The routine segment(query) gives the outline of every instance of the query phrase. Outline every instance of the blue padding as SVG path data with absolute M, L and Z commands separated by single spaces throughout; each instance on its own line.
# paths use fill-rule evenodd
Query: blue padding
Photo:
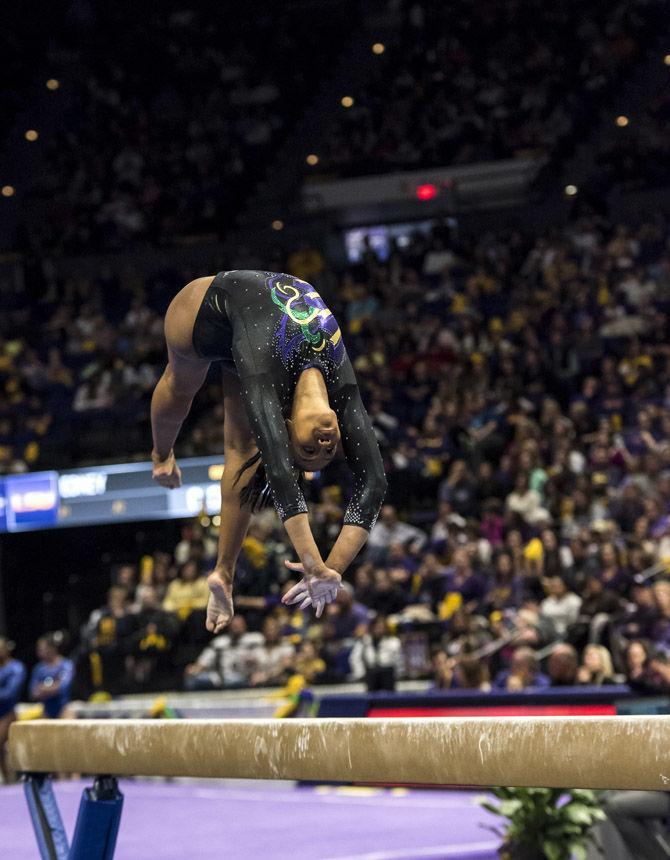
M 102 790 L 98 779 L 92 788 L 87 788 L 83 792 L 69 856 L 69 860 L 112 860 L 114 853 L 120 822 L 123 804 L 123 796 L 113 779 L 108 778 Z
M 27 774 L 24 781 L 24 790 L 37 840 L 40 853 L 42 860 L 68 860 L 69 853 L 67 836 L 53 791 L 51 779 L 43 774 Z

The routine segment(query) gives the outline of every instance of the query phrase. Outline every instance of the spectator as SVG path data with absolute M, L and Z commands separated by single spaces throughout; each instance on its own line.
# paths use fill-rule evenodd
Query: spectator
M 400 520 L 394 506 L 386 504 L 382 507 L 378 521 L 371 531 L 368 543 L 368 551 L 371 558 L 376 561 L 383 560 L 393 542 L 411 546 L 414 551 L 421 549 L 427 540 L 425 533 L 418 528 Z
M 518 647 L 513 651 L 509 669 L 501 670 L 496 676 L 493 682 L 493 688 L 515 691 L 531 688 L 545 688 L 550 686 L 550 679 L 540 671 L 536 656 L 533 650 L 527 647 Z
M 367 604 L 371 609 L 385 617 L 391 615 L 399 613 L 403 610 L 407 603 L 407 598 L 401 589 L 392 582 L 390 572 L 383 568 L 377 568 L 374 572 L 374 592 L 369 596 Z
M 452 689 L 454 685 L 454 672 L 455 660 L 443 649 L 437 649 L 432 656 L 433 684 L 431 691 L 438 691 Z
M 16 718 L 15 707 L 19 700 L 26 677 L 26 670 L 24 664 L 10 656 L 14 645 L 3 637 L 0 637 L 0 774 L 5 785 L 13 781 L 13 774 L 10 770 L 6 757 L 6 746 L 10 725 Z
M 298 674 L 303 676 L 307 684 L 319 683 L 326 670 L 326 663 L 319 654 L 317 646 L 315 642 L 310 640 L 304 640 L 301 644 L 295 659 L 295 670 Z
M 360 637 L 367 629 L 371 611 L 361 604 L 354 601 L 353 596 L 353 588 L 346 581 L 340 589 L 334 602 L 327 607 L 327 617 L 329 622 L 333 627 L 333 638 L 340 641 L 354 637 Z
M 578 595 L 568 590 L 567 586 L 562 577 L 555 575 L 544 579 L 543 584 L 547 597 L 540 603 L 540 610 L 542 617 L 552 623 L 558 637 L 562 638 L 566 635 L 568 627 L 577 621 L 582 601 Z
M 253 652 L 254 668 L 250 678 L 250 686 L 263 686 L 280 685 L 286 682 L 287 678 L 294 673 L 295 665 L 295 657 L 293 648 L 290 643 L 282 639 L 280 626 L 277 620 L 269 615 L 263 625 L 263 644 L 257 647 Z
M 644 686 L 648 675 L 650 657 L 650 653 L 646 644 L 639 640 L 634 640 L 628 644 L 624 656 L 624 667 L 628 683 L 635 687 L 640 686 Z
M 125 657 L 136 626 L 135 616 L 131 613 L 126 589 L 114 585 L 108 592 L 106 605 L 91 613 L 88 621 L 82 630 L 82 641 L 88 656 L 87 667 L 91 676 L 91 683 L 94 689 L 105 689 L 109 692 L 116 693 L 123 687 L 126 673 Z
M 184 671 L 184 688 L 189 691 L 228 688 L 250 687 L 252 675 L 257 665 L 256 651 L 264 645 L 263 634 L 248 632 L 246 622 L 243 616 L 235 614 L 225 633 L 214 638 L 209 645 L 199 656 L 195 662 L 187 665 Z
M 169 584 L 163 604 L 163 609 L 177 614 L 183 623 L 194 610 L 205 610 L 209 599 L 209 592 L 205 578 L 200 575 L 195 561 L 189 560 L 180 567 L 177 578 Z
M 32 700 L 44 704 L 44 717 L 59 718 L 70 701 L 70 694 L 72 683 L 74 679 L 74 665 L 71 660 L 62 657 L 59 651 L 58 637 L 54 634 L 48 634 L 37 640 L 36 650 L 39 661 L 32 670 L 29 686 L 29 693 Z
M 488 668 L 485 662 L 469 654 L 466 654 L 457 659 L 454 670 L 454 686 L 459 689 L 478 690 L 484 692 L 490 692 L 491 686 Z
M 581 664 L 577 674 L 577 683 L 587 685 L 598 686 L 616 683 L 611 655 L 607 648 L 601 645 L 589 644 L 584 650 Z
M 561 686 L 574 686 L 577 682 L 577 677 L 579 662 L 577 651 L 573 646 L 564 643 L 555 647 L 548 658 L 547 669 L 552 687 Z
M 365 680 L 368 691 L 385 690 L 394 690 L 397 677 L 401 676 L 403 666 L 401 641 L 397 636 L 389 633 L 386 618 L 378 614 L 371 623 L 369 632 L 356 639 L 350 654 L 351 676 L 353 680 Z
M 140 689 L 162 689 L 169 681 L 171 666 L 170 659 L 177 640 L 179 625 L 177 617 L 161 608 L 156 589 L 150 585 L 143 585 L 138 589 L 139 607 L 134 617 L 134 632 L 129 640 L 127 649 L 130 656 L 130 673 L 135 686 Z

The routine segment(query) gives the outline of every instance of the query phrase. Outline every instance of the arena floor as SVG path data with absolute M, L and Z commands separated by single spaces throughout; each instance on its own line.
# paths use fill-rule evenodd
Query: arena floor
M 121 860 L 183 860 L 190 857 L 238 860 L 405 860 L 456 858 L 460 860 L 488 860 L 496 857 L 498 839 L 482 826 L 497 821 L 477 804 L 478 793 L 457 791 L 361 789 L 325 786 L 296 788 L 289 784 L 274 786 L 266 783 L 122 781 L 125 804 L 115 858 Z M 40 860 L 21 786 L 0 787 L 0 859 L 5 860 Z M 61 782 L 55 788 L 68 834 L 72 834 L 83 782 Z

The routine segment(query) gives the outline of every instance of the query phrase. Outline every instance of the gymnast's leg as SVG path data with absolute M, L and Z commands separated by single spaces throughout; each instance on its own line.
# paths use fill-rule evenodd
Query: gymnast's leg
M 182 289 L 172 301 L 165 316 L 165 335 L 168 352 L 168 364 L 153 393 L 151 405 L 151 418 L 153 441 L 152 461 L 154 465 L 153 477 L 161 485 L 170 488 L 180 486 L 181 476 L 174 457 L 173 447 L 182 424 L 189 412 L 193 398 L 205 380 L 211 360 L 197 356 L 192 341 L 194 323 L 205 293 L 212 280 L 210 277 L 197 279 Z
M 206 627 L 210 631 L 218 635 L 229 622 L 233 614 L 232 586 L 237 558 L 248 529 L 251 514 L 250 507 L 240 507 L 240 488 L 252 477 L 256 466 L 250 468 L 248 473 L 235 485 L 236 477 L 243 464 L 257 453 L 257 448 L 250 429 L 237 375 L 232 371 L 223 369 L 224 420 L 224 448 L 225 466 L 221 481 L 221 516 L 218 552 L 216 567 L 208 577 L 208 583 L 211 593 L 207 613 Z

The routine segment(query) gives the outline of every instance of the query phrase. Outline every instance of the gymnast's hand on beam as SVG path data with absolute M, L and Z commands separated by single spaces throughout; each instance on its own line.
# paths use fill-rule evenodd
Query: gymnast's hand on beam
M 321 617 L 325 606 L 334 601 L 341 584 L 341 575 L 333 569 L 325 568 L 318 574 L 312 574 L 306 573 L 303 564 L 286 560 L 285 564 L 289 570 L 303 574 L 303 578 L 282 597 L 282 602 L 287 605 L 292 604 L 299 604 L 299 608 L 303 609 L 313 605 L 316 611 L 316 617 Z
M 173 450 L 163 459 L 153 450 L 151 456 L 153 465 L 152 478 L 160 485 L 169 489 L 177 488 L 181 486 L 181 471 L 176 461 Z

